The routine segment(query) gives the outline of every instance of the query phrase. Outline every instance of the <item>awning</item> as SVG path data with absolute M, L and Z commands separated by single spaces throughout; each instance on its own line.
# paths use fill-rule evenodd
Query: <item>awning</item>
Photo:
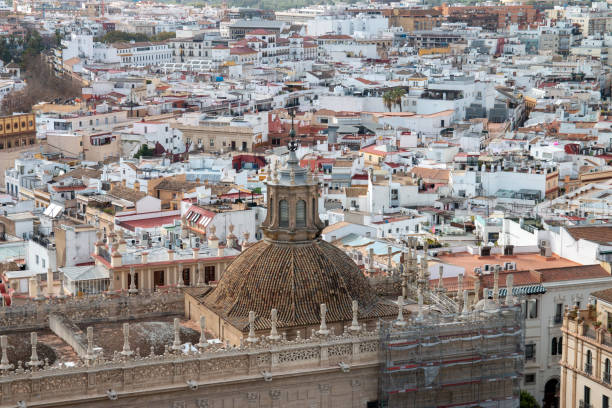
M 517 287 L 513 287 L 512 292 L 514 296 L 520 296 L 541 294 L 546 293 L 546 289 L 540 284 L 535 285 L 530 285 Z M 507 288 L 499 288 L 499 297 L 505 297 L 507 294 Z M 488 297 L 493 295 L 493 290 L 488 288 L 487 293 Z

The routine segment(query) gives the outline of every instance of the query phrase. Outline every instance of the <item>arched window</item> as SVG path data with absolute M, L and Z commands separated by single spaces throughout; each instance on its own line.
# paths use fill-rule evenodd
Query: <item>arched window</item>
M 555 337 L 552 338 L 551 350 L 551 354 L 553 355 L 557 355 L 558 347 L 558 345 L 557 338 Z
M 279 203 L 279 226 L 282 227 L 288 227 L 289 225 L 289 213 L 288 202 L 285 200 L 281 200 Z
M 296 227 L 305 227 L 306 225 L 306 204 L 304 200 L 300 200 L 297 202 L 296 209 Z
M 603 381 L 607 383 L 608 384 L 610 384 L 610 374 L 611 366 L 610 359 L 606 358 L 605 362 L 604 367 Z
M 562 345 L 563 341 L 563 337 L 560 337 L 558 341 L 558 355 L 562 355 L 562 351 L 563 349 Z

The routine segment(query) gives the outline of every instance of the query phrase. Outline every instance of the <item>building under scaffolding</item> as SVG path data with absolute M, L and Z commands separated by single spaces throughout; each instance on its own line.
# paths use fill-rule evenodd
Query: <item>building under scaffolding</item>
M 390 408 L 463 407 L 518 407 L 520 380 L 523 372 L 524 356 L 523 323 L 519 306 L 500 306 L 492 300 L 487 300 L 472 311 L 447 315 L 431 313 L 408 321 L 382 322 L 380 333 L 381 367 L 380 390 L 381 406 Z

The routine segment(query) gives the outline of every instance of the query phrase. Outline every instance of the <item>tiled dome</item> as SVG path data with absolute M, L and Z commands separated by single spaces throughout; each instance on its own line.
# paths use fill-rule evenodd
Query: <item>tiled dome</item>
M 350 321 L 352 318 L 352 301 L 357 299 L 359 306 L 359 319 L 393 315 L 397 310 L 394 306 L 381 302 L 356 264 L 340 249 L 324 241 L 318 239 L 304 244 L 288 244 L 276 243 L 263 240 L 249 248 L 235 259 L 226 270 L 217 286 L 202 299 L 206 306 L 237 327 L 246 327 L 249 311 L 254 311 L 257 317 L 256 328 L 261 329 L 269 327 L 270 310 L 274 308 L 278 309 L 278 327 L 288 327 L 314 325 L 320 323 L 320 304 L 325 303 L 328 309 L 327 322 Z

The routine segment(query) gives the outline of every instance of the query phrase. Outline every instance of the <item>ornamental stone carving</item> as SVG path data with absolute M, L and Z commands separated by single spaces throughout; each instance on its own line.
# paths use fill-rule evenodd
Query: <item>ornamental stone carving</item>
M 317 348 L 311 348 L 295 350 L 285 351 L 279 353 L 279 363 L 295 362 L 300 361 L 311 360 L 320 358 L 320 350 L 317 346 Z
M 248 367 L 248 356 L 241 356 L 232 358 L 228 357 L 211 359 L 201 361 L 200 368 L 201 372 L 206 372 L 215 371 L 245 369 Z
M 324 393 L 329 393 L 331 389 L 331 385 L 329 384 L 319 384 L 319 390 L 320 392 L 326 394 Z
M 279 400 L 281 396 L 282 393 L 281 390 L 277 389 L 270 391 L 270 397 L 274 400 Z
M 257 401 L 259 398 L 259 393 L 255 392 L 247 392 L 246 399 L 247 397 L 247 401 L 252 402 Z
M 366 342 L 360 343 L 359 348 L 360 353 L 371 353 L 378 352 L 379 343 L 376 341 L 372 341 L 374 342 Z
M 104 370 L 98 372 L 96 378 L 96 384 L 102 385 L 107 384 L 112 384 L 121 383 L 123 380 L 123 370 Z
M 337 344 L 330 346 L 328 349 L 328 353 L 329 357 L 344 356 L 350 355 L 352 352 L 352 345 L 350 344 Z
M 171 406 L 171 408 L 184 408 L 186 407 L 186 403 L 183 401 L 174 401 Z
M 199 399 L 196 399 L 196 407 L 199 408 L 210 408 L 211 406 L 208 399 L 201 398 L 197 398 Z

